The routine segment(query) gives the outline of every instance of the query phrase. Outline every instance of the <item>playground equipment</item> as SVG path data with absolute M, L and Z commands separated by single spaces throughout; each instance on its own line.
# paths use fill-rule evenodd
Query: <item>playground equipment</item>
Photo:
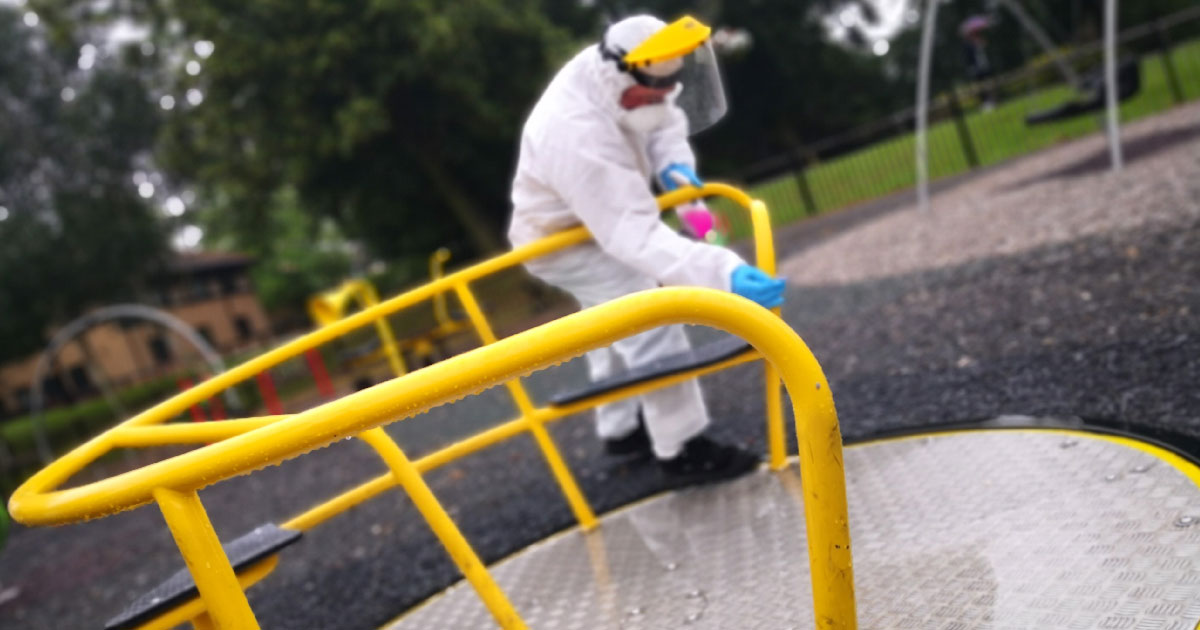
M 1026 116 L 1026 124 L 1033 125 L 1053 122 L 1101 110 L 1105 107 L 1105 99 L 1106 91 L 1103 76 L 1098 72 L 1083 78 L 1077 99 L 1067 101 L 1049 109 L 1033 112 Z M 1118 68 L 1118 101 L 1123 102 L 1137 94 L 1141 88 L 1140 62 L 1137 58 L 1123 59 Z
M 62 347 L 91 328 L 105 323 L 126 320 L 138 320 L 150 322 L 166 328 L 175 333 L 196 349 L 213 374 L 219 374 L 226 369 L 219 355 L 205 339 L 188 324 L 168 312 L 140 304 L 119 304 L 98 309 L 74 320 L 61 328 L 51 339 L 35 365 L 30 403 L 30 416 L 34 419 L 35 439 L 39 455 L 45 465 L 55 459 L 44 424 L 44 381 L 50 365 Z M 127 417 L 119 401 L 104 378 L 97 378 L 97 382 L 105 399 L 120 416 Z M 231 409 L 239 410 L 241 406 L 235 390 L 230 389 L 222 393 Z
M 31 525 L 64 523 L 103 516 L 154 501 L 158 504 L 188 567 L 138 600 L 106 627 L 162 629 L 190 621 L 195 628 L 258 628 L 243 590 L 268 575 L 304 532 L 397 485 L 405 490 L 467 580 L 385 627 L 389 628 L 658 628 L 690 626 L 722 628 L 991 627 L 1124 628 L 1148 620 L 1161 628 L 1192 628 L 1200 615 L 1196 552 L 1200 545 L 1200 467 L 1165 448 L 1128 438 L 1007 421 L 984 430 L 897 437 L 843 449 L 833 398 L 821 368 L 802 340 L 776 314 L 728 293 L 696 288 L 665 288 L 634 294 L 497 341 L 470 288 L 472 282 L 532 258 L 586 241 L 584 228 L 575 228 L 464 269 L 330 324 L 190 389 L 101 435 L 34 476 L 12 496 L 12 516 Z M 765 359 L 768 470 L 724 485 L 664 495 L 596 518 L 544 425 L 591 407 L 760 358 Z M 310 349 L 446 291 L 456 292 L 484 346 L 297 415 L 164 425 L 192 404 Z M 580 526 L 486 569 L 425 483 L 422 474 L 526 431 L 532 434 Z M 198 489 L 352 436 L 372 446 L 389 471 L 278 525 L 269 523 L 222 547 L 199 501 Z M 591 385 L 538 407 L 524 389 L 521 376 L 646 329 L 674 323 L 703 324 L 734 335 L 616 381 Z M 519 417 L 414 461 L 379 427 L 503 382 L 517 404 Z M 59 490 L 72 474 L 115 446 L 212 443 L 105 481 Z M 758 267 L 774 272 L 774 255 L 766 206 L 727 186 L 710 184 L 660 196 L 664 209 L 703 195 L 727 196 L 751 214 Z M 793 401 L 800 476 L 786 457 L 780 379 Z
M 314 322 L 323 327 L 336 323 L 343 318 L 345 314 L 356 302 L 360 309 L 368 309 L 379 304 L 378 293 L 372 284 L 362 279 L 352 279 L 345 282 L 336 289 L 311 297 L 308 303 L 309 313 Z M 382 350 L 395 376 L 403 376 L 407 371 L 393 329 L 386 318 L 380 318 L 374 322 Z
M 938 6 L 944 0 L 925 0 L 916 99 L 917 121 L 915 151 L 918 202 L 921 209 L 927 209 L 929 204 L 928 133 L 930 76 Z M 1119 124 L 1117 91 L 1118 79 L 1116 54 L 1117 0 L 1104 0 L 1104 57 L 1103 80 L 1091 89 L 1103 91 L 1106 113 L 1106 127 L 1112 170 L 1119 171 L 1123 163 Z M 1080 88 L 1081 82 L 1070 67 L 1061 57 L 1046 36 L 1016 0 L 995 0 L 996 4 L 1004 6 L 1034 38 L 1056 64 L 1069 86 Z
M 379 346 L 360 362 L 368 362 L 380 355 L 386 356 L 394 374 L 399 377 L 408 370 L 404 360 L 405 353 L 426 365 L 432 362 L 438 350 L 438 346 L 443 340 L 468 329 L 470 325 L 468 321 L 451 316 L 445 295 L 440 293 L 431 298 L 435 323 L 434 327 L 422 333 L 397 340 L 390 323 L 384 318 L 376 322 Z M 366 279 L 353 279 L 345 282 L 336 289 L 311 297 L 308 304 L 310 316 L 317 325 L 325 326 L 341 319 L 355 306 L 362 309 L 379 303 L 378 292 Z M 439 248 L 429 258 L 430 280 L 436 280 L 444 276 L 444 265 L 452 257 L 448 248 Z

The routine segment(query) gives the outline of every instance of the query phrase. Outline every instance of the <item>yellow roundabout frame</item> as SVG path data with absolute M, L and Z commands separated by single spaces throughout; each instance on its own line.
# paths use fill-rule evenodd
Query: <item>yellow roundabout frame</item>
M 530 259 L 582 243 L 591 237 L 580 226 L 458 271 L 325 326 L 251 360 L 155 406 L 92 439 L 33 476 L 15 492 L 9 503 L 13 518 L 30 525 L 55 525 L 97 518 L 152 502 L 157 503 L 199 591 L 200 597 L 168 611 L 139 628 L 168 628 L 187 620 L 196 628 L 246 629 L 259 627 L 243 590 L 270 572 L 279 558 L 272 556 L 236 575 L 196 493 L 204 487 L 275 464 L 348 437 L 358 437 L 373 448 L 390 470 L 281 524 L 281 528 L 305 531 L 397 485 L 404 489 L 502 629 L 527 627 L 423 479 L 425 472 L 526 431 L 533 435 L 582 530 L 596 527 L 596 517 L 545 427 L 547 423 L 616 399 L 628 397 L 759 358 L 765 359 L 768 460 L 773 470 L 786 467 L 780 379 L 787 388 L 793 404 L 802 479 L 815 619 L 819 628 L 856 628 L 855 604 L 841 436 L 833 399 L 821 367 L 799 336 L 775 313 L 733 294 L 702 288 L 662 288 L 635 294 L 567 316 L 504 339 L 497 338 L 469 286 L 471 282 Z M 457 295 L 483 347 L 297 414 L 199 423 L 170 423 L 190 407 L 279 364 L 359 328 L 383 321 L 389 314 L 452 291 Z M 749 342 L 755 350 L 724 361 L 561 406 L 537 406 L 520 381 L 522 376 L 648 329 L 671 324 L 699 324 L 721 329 Z M 499 384 L 507 386 L 520 416 L 414 461 L 380 427 Z M 661 209 L 706 196 L 726 196 L 750 214 L 756 246 L 756 264 L 769 273 L 776 271 L 770 221 L 765 204 L 728 185 L 711 183 L 701 188 L 683 189 L 658 197 Z M 78 487 L 59 489 L 75 474 L 112 449 L 194 444 L 199 448 L 126 473 Z

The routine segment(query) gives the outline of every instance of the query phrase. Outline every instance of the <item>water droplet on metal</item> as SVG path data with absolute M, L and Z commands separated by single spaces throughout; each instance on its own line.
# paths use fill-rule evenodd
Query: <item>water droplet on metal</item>
M 1180 517 L 1174 522 L 1177 527 L 1189 527 L 1197 523 L 1197 518 L 1189 515 L 1185 515 Z
M 690 591 L 685 595 L 689 599 L 694 599 L 703 598 L 705 594 L 701 589 L 695 589 Z
M 1109 474 L 1104 477 L 1105 482 L 1111 482 L 1115 481 L 1119 479 L 1119 475 L 1115 474 Z
M 1071 448 L 1077 445 L 1079 441 L 1072 439 L 1068 439 L 1062 441 L 1059 445 L 1060 448 L 1065 449 Z
M 663 564 L 663 569 L 669 572 L 678 569 L 678 564 L 674 562 L 668 562 Z
M 703 616 L 703 612 L 696 612 L 688 615 L 685 619 L 684 624 L 689 625 L 694 623 L 700 620 Z
M 1144 473 L 1148 471 L 1153 467 L 1153 463 L 1145 463 L 1134 467 L 1131 470 L 1132 473 Z
M 641 616 L 644 612 L 642 608 L 638 607 L 634 607 L 627 610 L 626 615 L 628 617 L 634 617 Z

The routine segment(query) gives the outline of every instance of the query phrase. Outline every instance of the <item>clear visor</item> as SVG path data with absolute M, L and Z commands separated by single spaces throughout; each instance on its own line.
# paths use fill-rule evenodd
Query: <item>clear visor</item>
M 709 40 L 685 56 L 645 67 L 639 71 L 650 77 L 674 77 L 682 87 L 673 103 L 687 115 L 689 134 L 695 134 L 710 127 L 725 115 L 727 106 L 716 55 Z

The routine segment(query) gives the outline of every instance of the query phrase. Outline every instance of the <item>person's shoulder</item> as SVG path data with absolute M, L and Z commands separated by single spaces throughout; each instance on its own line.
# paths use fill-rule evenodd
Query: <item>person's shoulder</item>
M 527 140 L 540 144 L 550 144 L 557 145 L 582 141 L 599 142 L 610 136 L 614 138 L 619 137 L 619 129 L 615 122 L 585 102 L 575 101 L 563 101 L 556 107 L 537 107 L 527 122 L 524 134 Z

